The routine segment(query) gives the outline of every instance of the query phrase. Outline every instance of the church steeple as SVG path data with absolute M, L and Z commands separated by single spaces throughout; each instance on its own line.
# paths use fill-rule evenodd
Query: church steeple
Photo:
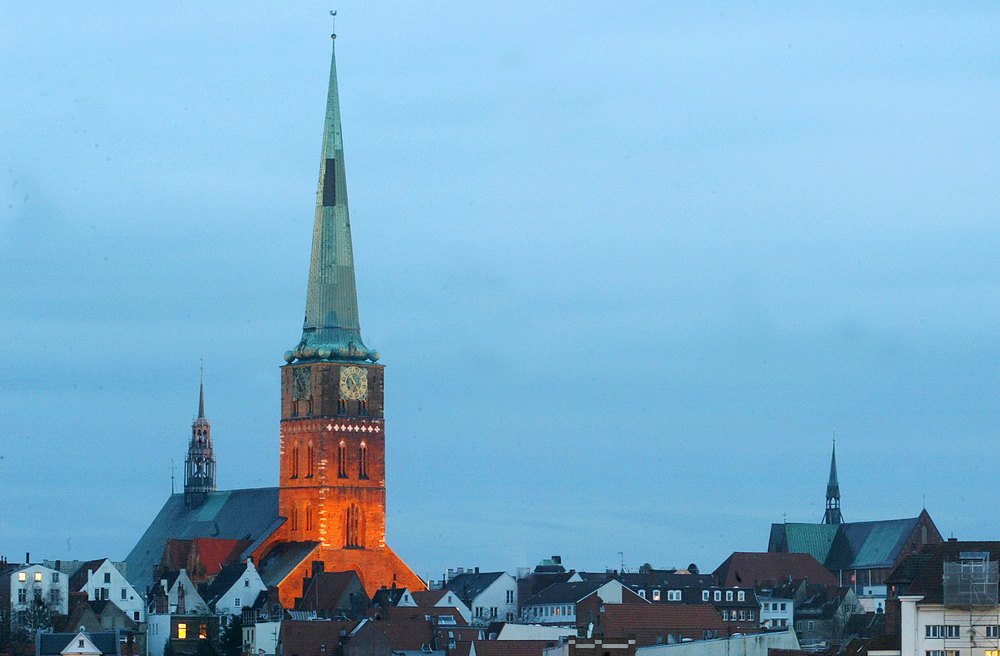
M 211 425 L 205 417 L 203 376 L 199 388 L 199 402 L 198 415 L 192 425 L 192 431 L 187 455 L 185 461 L 185 482 L 184 486 L 185 504 L 188 508 L 198 506 L 204 498 L 205 493 L 216 491 L 216 463 L 211 433 Z
M 285 362 L 326 360 L 339 361 L 375 361 L 380 357 L 376 351 L 365 346 L 361 338 L 350 227 L 335 56 L 335 49 L 332 53 L 317 197 L 305 315 L 302 338 L 295 348 L 285 353 Z
M 830 472 L 827 486 L 826 497 L 826 508 L 823 520 L 823 524 L 839 524 L 843 523 L 843 519 L 840 508 L 840 495 L 839 484 L 837 475 L 835 445 L 835 438 L 834 440 L 831 461 Z

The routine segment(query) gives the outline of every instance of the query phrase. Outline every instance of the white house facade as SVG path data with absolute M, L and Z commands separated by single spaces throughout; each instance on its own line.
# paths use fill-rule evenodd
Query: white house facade
M 110 601 L 123 611 L 127 616 L 137 622 L 145 622 L 145 601 L 129 582 L 114 563 L 107 558 L 95 566 L 94 562 L 83 565 L 86 571 L 80 573 L 79 579 L 83 583 L 78 591 L 86 591 L 88 600 L 103 600 Z
M 6 575 L 10 580 L 4 584 L 9 586 L 10 609 L 12 613 L 12 620 L 16 623 L 18 614 L 28 611 L 34 601 L 41 600 L 51 613 L 64 615 L 68 614 L 68 577 L 57 570 L 38 564 L 29 564 L 10 570 Z

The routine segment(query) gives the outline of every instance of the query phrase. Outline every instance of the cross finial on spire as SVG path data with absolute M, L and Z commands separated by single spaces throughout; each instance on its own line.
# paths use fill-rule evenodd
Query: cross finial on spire
M 331 38 L 334 39 L 336 38 L 336 31 L 335 27 L 336 23 L 336 18 L 337 14 L 336 10 L 330 10 L 330 14 L 332 22 L 332 29 Z

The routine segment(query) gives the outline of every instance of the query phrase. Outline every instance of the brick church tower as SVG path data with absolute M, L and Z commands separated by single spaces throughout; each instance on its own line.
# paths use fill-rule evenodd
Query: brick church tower
M 369 593 L 394 585 L 422 591 L 426 586 L 386 544 L 385 425 L 383 403 L 384 366 L 377 364 L 379 353 L 366 347 L 361 337 L 355 281 L 335 60 L 332 56 L 303 331 L 300 342 L 284 356 L 286 363 L 281 369 L 281 412 L 279 514 L 286 521 L 267 546 L 316 543 L 305 567 L 320 559 L 326 571 L 357 570 Z M 281 590 L 282 601 L 302 592 Z

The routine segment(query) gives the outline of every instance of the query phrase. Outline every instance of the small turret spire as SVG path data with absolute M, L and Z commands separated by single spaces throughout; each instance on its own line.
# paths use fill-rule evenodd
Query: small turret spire
M 361 337 L 350 226 L 335 56 L 332 48 L 330 73 L 316 206 L 311 258 L 302 338 L 295 348 L 285 353 L 286 362 L 324 360 L 347 361 L 378 360 L 378 353 L 366 347 Z
M 834 429 L 833 445 L 832 450 L 830 472 L 827 486 L 826 497 L 826 508 L 823 520 L 823 524 L 839 524 L 843 523 L 843 519 L 840 508 L 840 494 L 836 463 L 836 437 Z
M 211 425 L 205 417 L 204 404 L 203 364 L 201 370 L 199 389 L 199 400 L 198 417 L 192 422 L 192 430 L 187 455 L 185 459 L 185 480 L 184 484 L 185 504 L 188 508 L 198 506 L 204 498 L 205 494 L 216 490 L 216 462 L 211 432 Z

